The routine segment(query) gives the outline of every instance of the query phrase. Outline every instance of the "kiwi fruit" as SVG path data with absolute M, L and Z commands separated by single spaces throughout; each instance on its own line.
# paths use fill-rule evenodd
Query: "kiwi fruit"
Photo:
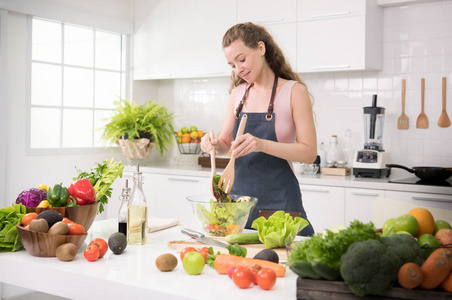
M 64 222 L 62 221 L 60 221 L 56 223 L 49 229 L 48 234 L 53 235 L 64 235 L 68 234 L 69 230 L 69 229 L 68 225 Z
M 29 225 L 29 230 L 40 232 L 47 233 L 49 229 L 49 226 L 46 220 L 44 219 L 35 219 L 31 221 Z
M 277 253 L 272 249 L 264 249 L 256 254 L 253 258 L 256 259 L 264 260 L 273 262 L 278 263 L 279 263 L 279 257 Z
M 157 258 L 155 262 L 157 269 L 158 269 L 163 272 L 166 272 L 171 271 L 177 266 L 178 262 L 177 258 L 172 254 L 168 253 L 164 254 L 163 254 L 158 257 Z
M 77 253 L 77 247 L 72 243 L 67 243 L 60 245 L 56 250 L 56 256 L 59 260 L 64 261 L 72 261 L 75 257 Z
M 109 237 L 108 241 L 108 245 L 110 249 L 113 253 L 118 255 L 123 253 L 127 245 L 127 239 L 125 235 L 123 233 L 119 232 L 115 232 Z
M 50 210 L 46 210 L 42 211 L 38 216 L 37 219 L 45 219 L 47 222 L 50 228 L 56 223 L 63 220 L 63 216 L 58 212 L 54 210 L 52 210 L 48 209 Z

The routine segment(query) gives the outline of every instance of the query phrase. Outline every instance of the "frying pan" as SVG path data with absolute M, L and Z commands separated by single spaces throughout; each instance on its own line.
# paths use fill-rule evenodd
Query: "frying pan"
M 427 180 L 432 181 L 432 180 L 439 181 L 444 181 L 448 179 L 448 178 L 452 176 L 452 168 L 432 167 L 414 167 L 411 169 L 407 167 L 401 165 L 395 164 L 386 164 L 387 169 L 388 168 L 400 168 L 405 170 L 411 173 L 413 173 L 419 178 L 423 180 Z

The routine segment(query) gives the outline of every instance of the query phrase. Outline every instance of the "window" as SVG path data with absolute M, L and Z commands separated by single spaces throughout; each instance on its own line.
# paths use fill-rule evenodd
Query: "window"
M 31 25 L 32 38 L 31 43 L 31 68 L 30 123 L 30 150 L 39 149 L 90 148 L 103 146 L 100 141 L 104 119 L 112 114 L 114 107 L 114 101 L 126 97 L 126 36 L 122 34 L 36 18 L 32 18 Z

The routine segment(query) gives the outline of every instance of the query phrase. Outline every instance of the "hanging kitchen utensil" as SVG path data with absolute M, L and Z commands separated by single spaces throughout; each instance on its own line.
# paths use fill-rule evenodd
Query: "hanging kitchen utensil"
M 423 180 L 434 181 L 444 181 L 448 179 L 448 178 L 452 176 L 452 168 L 432 167 L 414 167 L 410 169 L 410 168 L 401 165 L 395 164 L 386 164 L 387 169 L 388 168 L 400 168 L 405 170 L 411 173 L 413 173 L 419 178 Z
M 417 119 L 416 126 L 416 128 L 428 128 L 428 119 L 424 111 L 424 103 L 425 85 L 425 80 L 423 77 L 421 80 L 421 112 Z
M 405 101 L 406 87 L 406 83 L 405 79 L 402 79 L 402 114 L 399 116 L 397 124 L 397 128 L 400 129 L 408 129 L 409 127 L 409 119 L 407 115 L 405 113 Z
M 231 156 L 230 160 L 227 166 L 222 174 L 220 178 L 219 185 L 220 189 L 221 189 L 227 194 L 229 194 L 232 188 L 234 182 L 235 164 L 235 157 Z M 247 115 L 243 114 L 237 131 L 236 138 L 236 139 L 244 133 L 244 130 L 246 126 L 247 119 Z
M 447 114 L 446 109 L 446 77 L 443 77 L 442 80 L 442 112 L 438 121 L 438 126 L 441 127 L 449 127 L 450 125 L 450 120 Z
M 215 158 L 216 154 L 216 150 L 214 146 L 212 146 L 212 148 L 210 152 L 211 166 L 211 171 L 210 190 L 212 195 L 216 198 L 217 198 L 214 191 L 214 187 L 215 183 L 214 181 L 214 177 L 216 174 L 216 163 Z M 211 131 L 210 134 L 210 139 L 212 140 L 215 138 L 214 135 L 213 131 Z

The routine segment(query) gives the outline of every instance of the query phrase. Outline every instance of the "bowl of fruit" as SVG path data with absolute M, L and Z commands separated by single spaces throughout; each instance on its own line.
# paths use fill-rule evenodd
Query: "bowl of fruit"
M 223 237 L 233 233 L 240 233 L 244 228 L 250 215 L 258 202 L 258 199 L 254 197 L 239 195 L 228 195 L 223 199 L 216 199 L 211 195 L 208 194 L 204 195 L 198 195 L 188 196 L 187 199 L 191 205 L 194 215 L 206 235 Z
M 179 131 L 175 132 L 175 136 L 179 150 L 181 154 L 199 154 L 201 149 L 200 146 L 200 140 L 204 135 L 204 131 L 200 130 L 195 126 L 191 126 L 190 128 L 186 127 L 181 128 Z

